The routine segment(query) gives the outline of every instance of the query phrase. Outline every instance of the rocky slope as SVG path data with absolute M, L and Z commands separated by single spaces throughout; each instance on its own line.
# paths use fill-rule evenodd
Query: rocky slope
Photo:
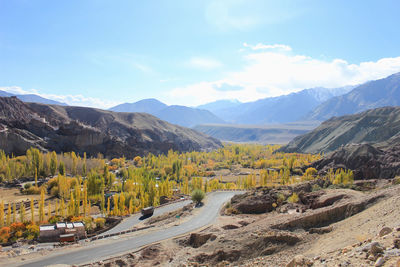
M 356 179 L 394 178 L 396 175 L 400 175 L 400 141 L 396 144 L 390 146 L 379 144 L 374 145 L 364 144 L 360 144 L 346 145 L 327 155 L 323 158 L 311 164 L 310 167 L 316 168 L 320 174 L 326 174 L 331 169 L 335 170 L 340 168 L 353 170 L 355 180 Z
M 24 154 L 27 149 L 32 146 L 44 150 L 55 150 L 56 152 L 73 151 L 80 153 L 87 152 L 89 156 L 101 153 L 108 157 L 117 157 L 121 156 L 132 157 L 136 155 L 143 155 L 149 152 L 154 153 L 165 153 L 170 149 L 186 151 L 220 148 L 221 143 L 217 140 L 187 128 L 172 125 L 148 114 L 140 113 L 118 113 L 91 108 L 50 105 L 31 103 L 25 103 L 14 97 L 9 98 L 0 98 L 0 147 L 7 153 L 13 153 L 17 155 Z
M 395 143 L 400 138 L 396 137 L 400 131 L 400 107 L 385 107 L 383 108 L 373 109 L 358 114 L 332 118 L 324 122 L 318 127 L 311 132 L 296 138 L 286 146 L 282 147 L 280 151 L 289 152 L 315 153 L 326 152 L 330 152 L 346 144 L 359 144 L 364 143 L 373 144 L 383 142 L 388 142 Z
M 286 146 L 282 147 L 280 151 L 291 152 L 300 152 L 311 153 L 328 152 L 322 159 L 311 164 L 311 166 L 317 169 L 320 174 L 324 174 L 331 169 L 335 170 L 340 168 L 353 170 L 355 179 L 392 178 L 400 174 L 400 107 L 386 107 L 366 111 L 362 113 L 337 118 L 333 118 L 323 123 L 313 131 L 302 136 L 297 137 Z

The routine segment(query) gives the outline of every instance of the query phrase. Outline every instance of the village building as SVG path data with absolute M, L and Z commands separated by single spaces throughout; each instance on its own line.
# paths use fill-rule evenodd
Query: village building
M 42 242 L 60 242 L 62 237 L 66 235 L 71 236 L 72 234 L 75 240 L 86 238 L 85 226 L 83 222 L 61 222 L 54 224 L 42 225 L 40 226 L 39 241 Z

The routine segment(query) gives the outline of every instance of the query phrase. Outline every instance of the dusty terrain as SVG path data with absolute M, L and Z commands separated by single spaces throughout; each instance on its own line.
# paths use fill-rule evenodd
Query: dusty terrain
M 25 195 L 21 193 L 19 189 L 15 188 L 0 188 L 0 201 L 4 201 L 5 204 L 10 203 L 15 203 L 19 202 L 24 201 L 24 202 L 29 201 L 32 199 L 36 200 L 40 200 L 40 194 L 36 195 Z M 47 199 L 50 196 L 46 196 Z
M 217 222 L 209 227 L 187 235 L 152 245 L 126 255 L 91 264 L 91 266 L 254 266 L 380 266 L 395 266 L 400 259 L 400 186 L 382 183 L 375 190 L 363 192 L 346 189 L 326 189 L 313 192 L 304 192 L 303 199 L 313 199 L 305 204 L 301 202 L 295 205 L 290 203 L 283 203 L 272 212 L 257 214 L 222 215 Z M 253 193 L 273 195 L 274 191 L 260 193 L 260 189 Z

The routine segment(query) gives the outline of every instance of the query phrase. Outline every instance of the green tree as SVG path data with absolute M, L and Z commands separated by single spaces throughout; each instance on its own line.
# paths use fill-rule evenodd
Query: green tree
M 202 190 L 198 189 L 197 189 L 192 192 L 191 199 L 195 202 L 196 202 L 197 205 L 201 203 L 205 196 L 205 194 Z
M 51 154 L 50 165 L 50 172 L 53 177 L 56 174 L 58 162 L 57 161 L 57 155 L 55 151 L 54 150 Z
M 65 165 L 63 161 L 60 161 L 59 166 L 58 170 L 59 168 L 59 174 L 61 175 L 65 175 Z

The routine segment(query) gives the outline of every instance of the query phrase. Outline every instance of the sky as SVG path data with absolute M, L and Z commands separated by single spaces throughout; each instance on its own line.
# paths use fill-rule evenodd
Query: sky
M 168 104 L 194 106 L 222 99 L 237 99 L 243 102 L 295 92 L 306 88 L 319 87 L 332 88 L 363 83 L 369 80 L 379 79 L 400 71 L 400 15 L 400 1 L 376 0 L 331 1 L 309 0 L 278 1 L 260 0 L 200 0 L 196 1 L 180 0 L 129 0 L 123 1 L 89 0 L 49 1 L 33 0 L 0 0 L 0 90 L 16 93 L 33 93 L 69 104 L 105 108 L 126 102 L 133 102 L 147 98 L 156 98 Z

